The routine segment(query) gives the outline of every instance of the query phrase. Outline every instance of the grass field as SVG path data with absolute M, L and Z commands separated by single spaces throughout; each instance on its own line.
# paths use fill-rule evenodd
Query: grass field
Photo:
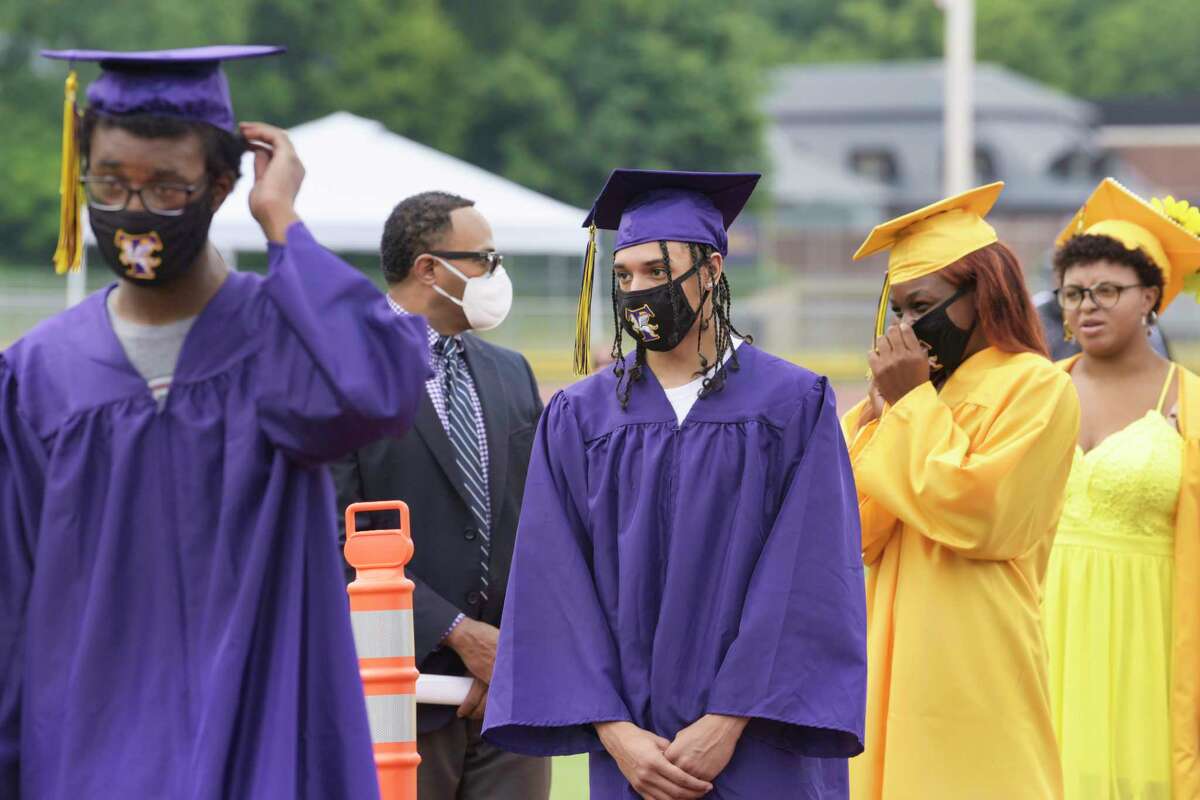
M 586 755 L 555 758 L 553 763 L 551 800 L 585 800 L 589 797 L 588 788 L 588 759 Z

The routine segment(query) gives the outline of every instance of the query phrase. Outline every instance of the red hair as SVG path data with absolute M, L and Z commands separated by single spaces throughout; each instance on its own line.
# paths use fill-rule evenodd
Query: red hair
M 1039 317 L 1032 303 L 1019 260 L 1005 244 L 996 242 L 971 253 L 940 271 L 939 275 L 957 288 L 973 283 L 976 314 L 984 335 L 989 344 L 1000 350 L 1011 353 L 1029 352 L 1048 357 L 1049 352 Z

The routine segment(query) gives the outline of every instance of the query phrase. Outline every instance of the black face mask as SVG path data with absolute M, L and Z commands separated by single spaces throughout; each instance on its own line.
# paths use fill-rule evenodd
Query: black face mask
M 960 329 L 950 318 L 946 309 L 974 288 L 969 285 L 961 288 L 940 305 L 929 311 L 913 323 L 912 329 L 918 340 L 928 346 L 933 377 L 943 377 L 951 373 L 963 362 L 966 349 L 975 328 L 974 322 L 969 330 Z
M 207 242 L 213 211 L 208 193 L 183 208 L 183 213 L 177 216 L 164 216 L 145 211 L 110 211 L 88 208 L 89 220 L 99 248 L 107 264 L 119 277 L 139 285 L 157 286 L 166 284 L 188 271 L 197 261 Z
M 695 323 L 698 311 L 690 306 L 683 289 L 683 283 L 697 273 L 698 267 L 694 267 L 668 284 L 633 292 L 617 291 L 618 310 L 623 328 L 637 342 L 649 350 L 666 351 L 674 349 L 683 339 Z M 705 291 L 701 297 L 701 307 L 709 294 Z

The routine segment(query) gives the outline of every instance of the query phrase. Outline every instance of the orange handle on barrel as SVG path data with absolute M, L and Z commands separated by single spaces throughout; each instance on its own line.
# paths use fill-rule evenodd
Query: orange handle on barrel
M 348 586 L 353 630 L 367 706 L 380 789 L 381 800 L 417 800 L 416 775 L 420 759 L 416 745 L 416 712 L 415 693 L 417 677 L 412 614 L 413 582 L 405 577 L 404 568 L 414 553 L 407 505 L 399 501 L 354 503 L 347 508 L 345 520 L 346 540 L 344 551 L 346 560 L 356 569 L 356 579 Z M 357 531 L 354 516 L 359 512 L 394 510 L 400 514 L 400 529 Z

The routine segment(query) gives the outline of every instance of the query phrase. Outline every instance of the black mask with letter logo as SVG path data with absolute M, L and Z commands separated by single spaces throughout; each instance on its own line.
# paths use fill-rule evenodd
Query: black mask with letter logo
M 931 370 L 934 377 L 944 377 L 950 374 L 963 362 L 965 353 L 975 328 L 975 323 L 967 330 L 960 328 L 952 321 L 947 312 L 948 308 L 959 299 L 972 290 L 972 285 L 962 287 L 944 302 L 928 312 L 913 323 L 912 329 L 917 339 L 929 348 Z
M 92 208 L 88 209 L 90 223 L 99 248 L 107 264 L 119 277 L 139 285 L 159 286 L 168 283 L 186 272 L 196 263 L 206 244 L 213 214 L 211 199 L 206 195 L 184 207 L 183 213 L 177 216 L 165 216 L 145 211 L 108 211 Z
M 624 330 L 646 349 L 663 352 L 673 350 L 694 326 L 698 312 L 690 306 L 683 289 L 683 282 L 697 273 L 698 268 L 694 267 L 669 283 L 648 289 L 631 292 L 618 291 L 617 295 L 620 320 Z M 704 292 L 701 299 L 701 307 L 708 293 Z

